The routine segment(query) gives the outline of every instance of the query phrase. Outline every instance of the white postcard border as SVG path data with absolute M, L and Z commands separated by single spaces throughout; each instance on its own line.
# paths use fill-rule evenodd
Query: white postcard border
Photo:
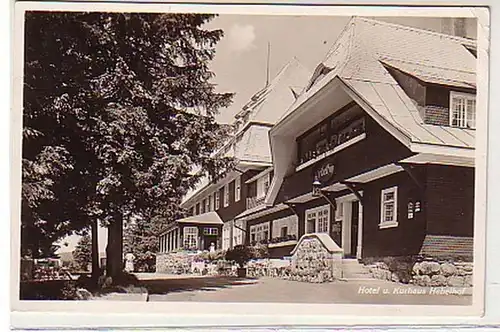
M 11 197 L 20 197 L 21 180 L 20 173 L 21 138 L 22 120 L 20 113 L 22 103 L 23 31 L 23 17 L 18 15 L 27 9 L 48 10 L 93 10 L 167 12 L 187 12 L 194 11 L 223 13 L 254 14 L 327 15 L 390 16 L 394 15 L 417 16 L 478 17 L 479 24 L 478 33 L 478 116 L 477 126 L 476 143 L 476 202 L 474 245 L 474 293 L 472 306 L 375 305 L 307 304 L 236 303 L 183 303 L 179 302 L 159 303 L 113 303 L 111 309 L 109 303 L 42 301 L 18 301 L 19 277 L 19 226 L 20 200 L 12 200 L 11 251 L 12 266 L 11 273 L 11 301 L 13 310 L 18 311 L 12 315 L 13 325 L 30 326 L 27 312 L 19 316 L 20 311 L 47 311 L 54 313 L 46 315 L 46 324 L 53 324 L 60 311 L 75 313 L 92 314 L 93 326 L 107 326 L 101 323 L 109 317 L 115 317 L 123 322 L 123 314 L 127 313 L 125 326 L 137 325 L 141 319 L 158 322 L 164 320 L 163 325 L 182 326 L 188 324 L 192 313 L 202 314 L 208 321 L 217 322 L 230 321 L 239 315 L 252 316 L 262 325 L 266 321 L 273 324 L 304 324 L 314 317 L 314 322 L 321 324 L 349 324 L 355 314 L 357 324 L 373 324 L 385 316 L 391 316 L 391 323 L 435 321 L 437 316 L 456 316 L 456 322 L 475 322 L 483 312 L 485 251 L 484 245 L 486 210 L 486 178 L 488 118 L 486 114 L 488 102 L 488 85 L 489 15 L 486 9 L 454 8 L 400 8 L 392 7 L 366 8 L 350 6 L 329 8 L 325 7 L 283 6 L 231 6 L 154 4 L 52 3 L 23 2 L 16 5 L 14 48 L 13 92 L 14 104 L 11 120 L 12 135 L 11 166 Z M 371 317 L 359 315 L 368 311 Z M 420 317 L 409 317 L 417 315 L 428 317 L 424 320 Z M 38 321 L 36 327 L 40 327 L 43 322 Z M 130 312 L 140 316 L 134 318 Z M 105 308 L 108 314 L 101 314 Z

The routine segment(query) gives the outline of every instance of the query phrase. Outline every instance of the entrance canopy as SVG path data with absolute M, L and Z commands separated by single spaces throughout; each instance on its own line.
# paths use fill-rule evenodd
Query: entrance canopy
M 384 166 L 368 171 L 364 173 L 360 174 L 321 188 L 325 192 L 338 192 L 349 189 L 345 183 L 367 183 L 375 180 L 381 178 L 400 172 L 404 171 L 403 167 L 393 164 L 389 164 Z M 287 203 L 298 204 L 307 202 L 316 198 L 311 191 L 309 193 L 296 197 L 287 201 Z
M 177 220 L 176 223 L 181 224 L 185 223 L 194 224 L 198 224 L 202 225 L 204 224 L 219 225 L 223 225 L 223 221 L 215 211 L 211 211 L 206 213 L 181 219 Z

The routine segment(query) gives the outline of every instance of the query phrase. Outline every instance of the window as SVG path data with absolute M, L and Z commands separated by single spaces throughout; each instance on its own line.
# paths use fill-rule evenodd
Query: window
M 317 230 L 317 232 L 322 233 L 328 233 L 329 229 L 329 209 L 323 209 L 319 211 L 318 210 Z
M 475 128 L 476 109 L 476 104 L 475 95 L 471 94 L 461 93 L 452 91 L 450 94 L 450 126 L 454 127 L 465 128 Z
M 329 205 L 324 205 L 326 206 L 322 206 L 312 209 L 306 210 L 306 233 L 312 233 L 316 232 L 319 233 L 329 233 L 330 229 L 330 209 Z
M 183 236 L 184 248 L 187 249 L 198 249 L 198 228 L 196 227 L 184 227 L 184 232 Z
M 200 214 L 200 203 L 197 203 L 196 206 L 196 215 Z
M 229 204 L 229 199 L 230 195 L 229 188 L 229 184 L 226 184 L 224 187 L 224 198 L 223 203 L 224 207 L 227 207 Z
M 231 244 L 230 237 L 230 229 L 229 224 L 226 223 L 223 227 L 222 231 L 223 241 L 223 249 L 225 250 L 229 249 Z
M 208 205 L 207 210 L 207 211 L 211 212 L 209 211 L 213 211 L 213 204 L 212 195 L 210 194 L 207 198 Z
M 416 213 L 421 211 L 421 202 L 419 201 L 418 200 L 415 204 L 415 208 L 414 212 Z
M 194 207 L 190 207 L 189 210 L 189 216 L 193 216 L 194 214 Z
M 265 197 L 269 188 L 269 173 L 267 173 L 267 174 L 257 180 L 257 198 L 261 198 Z
M 220 207 L 220 198 L 219 191 L 217 191 L 214 193 L 215 199 L 214 197 L 215 205 L 215 210 L 218 210 Z
M 381 212 L 379 228 L 384 228 L 395 227 L 398 225 L 397 218 L 397 186 L 388 188 L 381 191 Z
M 235 221 L 233 225 L 233 232 L 234 240 L 233 245 L 239 245 L 243 244 L 243 233 L 242 229 L 245 229 L 245 225 L 243 223 Z
M 241 178 L 242 177 L 238 176 L 235 181 L 235 202 L 238 202 L 241 198 Z
M 288 228 L 289 227 L 285 226 L 281 228 L 280 236 L 282 237 L 286 237 L 288 234 Z
M 335 219 L 338 220 L 342 220 L 343 218 L 343 204 L 342 202 L 338 202 L 336 207 L 335 214 Z
M 269 222 L 268 222 L 266 223 L 265 223 L 254 225 L 250 227 L 250 238 L 252 242 L 261 242 L 269 240 L 270 235 L 269 228 Z
M 204 230 L 204 235 L 218 235 L 218 229 L 214 227 L 205 227 Z
M 201 213 L 203 213 L 207 212 L 206 207 L 206 199 L 204 199 L 203 201 L 202 199 L 201 208 Z
M 412 202 L 409 202 L 408 205 L 407 209 L 408 215 L 408 219 L 413 219 L 414 215 L 414 210 L 413 208 L 414 206 Z
M 310 213 L 306 213 L 306 233 L 314 233 L 315 231 L 316 216 L 316 212 L 308 212 Z

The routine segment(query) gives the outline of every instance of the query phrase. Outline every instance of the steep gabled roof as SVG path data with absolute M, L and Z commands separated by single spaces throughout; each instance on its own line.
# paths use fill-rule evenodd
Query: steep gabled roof
M 408 138 L 409 142 L 467 148 L 474 148 L 475 134 L 474 130 L 424 124 L 417 107 L 387 70 L 388 65 L 427 82 L 459 87 L 476 88 L 476 58 L 467 48 L 476 48 L 476 42 L 472 40 L 433 32 L 354 16 L 348 24 L 334 45 L 309 81 L 308 87 L 288 110 L 283 118 L 287 116 L 331 81 L 336 78 L 341 80 L 350 91 L 367 104 L 385 121 Z
M 244 116 L 248 113 L 250 113 L 248 121 L 267 124 L 274 125 L 286 110 L 294 101 L 296 97 L 295 94 L 300 93 L 305 86 L 304 85 L 311 74 L 309 70 L 300 63 L 297 58 L 293 57 L 264 88 L 253 95 L 247 103 L 243 106 L 242 110 L 235 115 L 235 120 Z
M 232 157 L 240 162 L 256 165 L 256 167 L 263 167 L 270 166 L 272 162 L 268 132 L 271 128 L 294 101 L 299 93 L 303 90 L 305 84 L 310 75 L 310 71 L 308 70 L 294 57 L 289 61 L 269 83 L 268 85 L 254 94 L 243 108 L 234 117 L 233 124 L 245 117 L 247 117 L 245 124 L 239 128 L 237 132 L 232 135 L 228 141 L 217 153 L 225 156 Z M 208 177 L 203 177 L 196 188 L 190 191 L 185 196 L 182 203 L 183 205 L 208 189 L 212 189 Z

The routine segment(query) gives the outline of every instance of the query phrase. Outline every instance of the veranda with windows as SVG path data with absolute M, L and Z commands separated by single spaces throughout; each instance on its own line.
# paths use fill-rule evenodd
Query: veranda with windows
M 178 220 L 172 224 L 158 236 L 159 254 L 167 254 L 172 252 L 185 251 L 203 251 L 216 250 L 221 248 L 222 221 L 216 212 L 209 212 L 204 214 L 190 217 Z

